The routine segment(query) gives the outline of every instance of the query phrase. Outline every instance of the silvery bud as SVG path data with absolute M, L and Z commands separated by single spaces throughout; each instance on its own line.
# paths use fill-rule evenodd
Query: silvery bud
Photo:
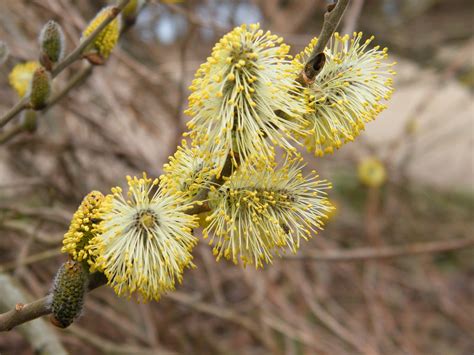
M 64 34 L 60 25 L 56 22 L 51 20 L 45 24 L 41 31 L 39 38 L 40 50 L 41 50 L 40 59 L 41 64 L 47 69 L 51 70 L 54 64 L 58 62 L 63 58 L 65 50 L 65 45 Z

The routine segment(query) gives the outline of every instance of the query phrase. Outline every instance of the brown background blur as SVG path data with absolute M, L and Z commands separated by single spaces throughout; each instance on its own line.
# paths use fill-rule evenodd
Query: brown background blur
M 169 354 L 440 354 L 474 354 L 474 269 L 472 249 L 380 260 L 325 261 L 313 259 L 279 259 L 263 270 L 242 269 L 227 262 L 216 263 L 206 242 L 201 242 L 194 251 L 197 269 L 185 271 L 184 282 L 175 293 L 144 305 L 118 298 L 106 286 L 88 295 L 83 317 L 66 330 L 53 330 L 71 354 Z M 126 174 L 160 175 L 162 165 L 180 142 L 187 118 L 183 115 L 192 76 L 220 36 L 236 25 L 255 22 L 285 38 L 295 55 L 320 31 L 326 2 L 321 0 L 281 0 L 227 1 L 201 0 L 168 5 L 151 0 L 132 29 L 123 38 L 105 66 L 95 68 L 92 77 L 40 117 L 36 133 L 22 133 L 0 148 L 0 274 L 7 275 L 34 299 L 47 293 L 54 273 L 65 258 L 58 250 L 72 214 L 84 195 L 94 188 L 106 193 L 111 186 L 122 185 Z M 345 32 L 359 31 L 376 36 L 375 43 L 389 47 L 392 58 L 398 61 L 394 95 L 387 108 L 356 141 L 323 159 L 307 154 L 308 169 L 315 169 L 335 185 L 329 196 L 339 209 L 324 231 L 303 245 L 298 255 L 364 247 L 396 246 L 473 237 L 473 173 L 474 3 L 469 0 L 353 0 L 339 29 Z M 85 25 L 106 1 L 37 0 L 0 0 L 0 38 L 10 46 L 11 57 L 0 69 L 0 112 L 4 112 L 18 100 L 8 83 L 8 74 L 15 63 L 37 58 L 37 34 L 49 18 L 60 22 L 66 34 L 68 50 L 74 48 Z M 369 190 L 357 180 L 357 163 L 369 156 L 376 156 L 385 163 L 389 181 L 379 190 Z M 34 354 L 29 342 L 17 330 L 0 334 L 0 354 Z M 82 64 L 78 63 L 54 80 L 58 91 Z

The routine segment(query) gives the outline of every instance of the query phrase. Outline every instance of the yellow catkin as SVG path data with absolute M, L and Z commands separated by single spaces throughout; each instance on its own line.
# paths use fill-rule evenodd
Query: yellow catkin
M 97 52 L 102 58 L 107 59 L 117 43 L 120 35 L 120 18 L 118 16 L 112 21 L 99 33 L 86 51 Z M 109 6 L 102 9 L 89 24 L 82 34 L 81 40 L 83 40 L 89 36 L 103 21 L 109 17 L 114 10 L 114 6 Z
M 160 177 L 162 188 L 169 193 L 173 193 L 177 192 L 182 193 L 187 200 L 191 200 L 201 190 L 208 187 L 212 178 L 216 176 L 217 172 L 216 166 L 216 162 L 220 159 L 219 152 L 213 154 L 195 147 L 189 147 L 184 139 L 181 146 L 179 146 L 174 156 L 169 157 L 169 161 L 163 168 L 165 174 Z
M 85 260 L 89 266 L 93 266 L 98 253 L 99 246 L 101 242 L 100 236 L 102 232 L 101 222 L 102 218 L 102 204 L 104 200 L 103 194 L 98 191 L 92 191 L 84 198 L 77 211 L 74 214 L 68 232 L 64 235 L 62 251 L 68 253 L 72 259 L 80 262 Z
M 252 264 L 258 267 L 263 267 L 264 263 L 271 263 L 275 255 L 280 256 L 288 251 L 296 252 L 302 239 L 307 240 L 322 227 L 333 208 L 327 198 L 326 190 L 331 187 L 330 183 L 319 179 L 315 172 L 303 176 L 299 158 L 285 161 L 281 166 L 275 166 L 267 161 L 254 161 L 251 165 L 247 162 L 218 189 L 211 189 L 208 202 L 212 210 L 206 218 L 203 233 L 204 238 L 209 238 L 209 244 L 213 246 L 213 252 L 217 260 L 223 257 L 237 263 L 241 261 L 243 265 Z
M 211 152 L 224 152 L 221 164 L 229 152 L 231 156 L 240 156 L 244 159 L 253 154 L 259 154 L 269 157 L 273 156 L 273 146 L 280 146 L 289 153 L 295 151 L 293 144 L 297 144 L 291 133 L 295 131 L 302 133 L 303 115 L 306 111 L 304 96 L 296 89 L 299 85 L 294 78 L 289 52 L 289 46 L 284 43 L 281 37 L 262 30 L 258 24 L 238 26 L 222 37 L 214 47 L 211 56 L 200 66 L 190 87 L 189 107 L 185 112 L 193 118 L 188 124 L 193 143 Z
M 371 187 L 378 187 L 382 186 L 385 182 L 387 177 L 386 170 L 382 162 L 376 158 L 367 158 L 360 162 L 358 166 L 358 176 L 360 181 L 365 185 Z
M 9 75 L 9 82 L 11 86 L 18 94 L 21 97 L 25 96 L 29 89 L 31 80 L 35 71 L 40 65 L 37 61 L 30 61 L 23 63 L 17 64 L 12 70 Z
M 363 41 L 361 32 L 351 35 L 341 36 L 336 32 L 324 52 L 326 56 L 326 62 L 323 68 L 314 81 L 305 91 L 306 99 L 309 110 L 305 117 L 308 124 L 301 139 L 309 151 L 313 151 L 316 156 L 321 156 L 332 153 L 344 144 L 355 139 L 365 127 L 366 123 L 376 118 L 380 112 L 386 108 L 384 101 L 390 99 L 393 91 L 393 81 L 392 76 L 396 73 L 391 69 L 395 63 L 387 63 L 387 49 L 378 47 L 368 48 L 374 37 Z M 295 57 L 295 72 L 300 72 L 317 42 L 315 37 L 305 50 Z
M 125 195 L 120 187 L 112 188 L 112 194 L 106 196 L 104 204 L 104 220 L 100 256 L 97 260 L 97 268 L 104 272 L 110 285 L 119 296 L 130 296 L 136 293 L 144 300 L 154 299 L 158 300 L 162 294 L 175 289 L 176 281 L 180 283 L 185 268 L 193 267 L 191 252 L 197 242 L 197 238 L 192 235 L 192 229 L 198 226 L 196 217 L 185 213 L 191 205 L 184 200 L 179 192 L 168 193 L 160 187 L 158 179 L 150 179 L 144 174 L 142 178 L 133 177 L 127 177 L 128 189 Z

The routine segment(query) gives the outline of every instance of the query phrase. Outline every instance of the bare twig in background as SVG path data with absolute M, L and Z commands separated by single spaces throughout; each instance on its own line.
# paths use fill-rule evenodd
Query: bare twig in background
M 310 20 L 311 21 L 314 14 L 319 8 L 324 7 L 324 1 L 318 0 L 307 0 L 289 1 L 283 2 L 279 0 L 260 0 L 255 2 L 257 2 L 261 10 L 267 19 L 268 24 L 270 28 L 277 30 L 281 33 L 292 33 L 301 28 Z
M 91 332 L 77 326 L 74 326 L 67 329 L 67 331 L 75 335 L 85 343 L 89 344 L 98 349 L 104 354 L 145 355 L 172 355 L 176 353 L 163 349 L 159 348 L 145 348 L 132 345 L 124 344 L 118 344 L 115 342 L 111 342 L 106 340 L 102 337 L 98 336 Z
M 12 262 L 8 262 L 0 265 L 0 272 L 3 272 L 8 271 L 15 268 L 19 266 L 24 266 L 30 264 L 60 255 L 60 250 L 56 247 L 53 249 L 47 250 L 36 254 L 27 256 L 23 258 L 19 265 L 18 263 L 14 261 Z
M 364 261 L 372 259 L 385 259 L 405 257 L 409 256 L 452 251 L 457 250 L 461 250 L 474 247 L 474 238 L 467 238 L 463 239 L 457 239 L 441 241 L 420 243 L 414 243 L 409 245 L 399 246 L 384 246 L 375 248 L 371 247 L 361 248 L 353 248 L 349 250 L 327 250 L 322 252 L 318 251 L 311 251 L 296 255 L 286 256 L 287 259 L 302 260 L 308 260 L 334 262 L 341 262 Z
M 171 299 L 184 304 L 200 312 L 206 313 L 226 320 L 237 324 L 243 327 L 249 331 L 253 336 L 264 344 L 268 341 L 263 337 L 258 328 L 252 321 L 250 318 L 243 316 L 232 310 L 227 308 L 220 307 L 216 305 L 208 304 L 204 302 L 198 300 L 193 296 L 178 292 L 173 292 L 166 296 Z
M 11 139 L 13 138 L 20 133 L 24 131 L 24 129 L 23 125 L 14 125 L 16 126 L 12 127 L 6 131 L 2 132 L 0 132 L 0 145 L 1 145 L 7 142 Z
M 203 19 L 191 11 L 189 11 L 181 6 L 174 4 L 170 2 L 167 2 L 163 4 L 172 11 L 178 14 L 180 14 L 186 17 L 190 24 L 212 29 L 217 33 L 228 31 L 229 29 L 222 25 L 212 19 L 208 20 Z M 160 1 L 154 0 L 155 3 L 161 3 Z

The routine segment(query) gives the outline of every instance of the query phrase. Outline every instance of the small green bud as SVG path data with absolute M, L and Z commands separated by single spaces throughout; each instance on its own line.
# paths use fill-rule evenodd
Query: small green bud
M 20 122 L 24 130 L 25 130 L 30 133 L 33 133 L 37 128 L 37 113 L 33 110 L 24 110 L 20 118 Z
M 9 49 L 5 42 L 1 41 L 0 42 L 0 65 L 4 64 L 7 60 L 9 56 Z
M 30 86 L 30 103 L 33 109 L 38 110 L 44 108 L 49 97 L 51 92 L 51 77 L 48 71 L 44 67 L 40 66 L 35 71 L 32 78 Z
M 76 319 L 80 316 L 83 308 L 84 298 L 87 291 L 88 283 L 88 273 L 84 268 L 82 263 L 71 260 L 69 260 L 61 266 L 56 275 L 53 286 L 51 307 L 52 315 L 51 320 L 53 324 L 59 327 L 64 328 L 68 327 Z
M 51 70 L 53 65 L 60 61 L 64 57 L 65 45 L 64 34 L 60 25 L 56 22 L 51 20 L 46 23 L 43 27 L 40 34 L 39 38 L 40 50 L 40 62 L 43 66 L 49 70 Z

